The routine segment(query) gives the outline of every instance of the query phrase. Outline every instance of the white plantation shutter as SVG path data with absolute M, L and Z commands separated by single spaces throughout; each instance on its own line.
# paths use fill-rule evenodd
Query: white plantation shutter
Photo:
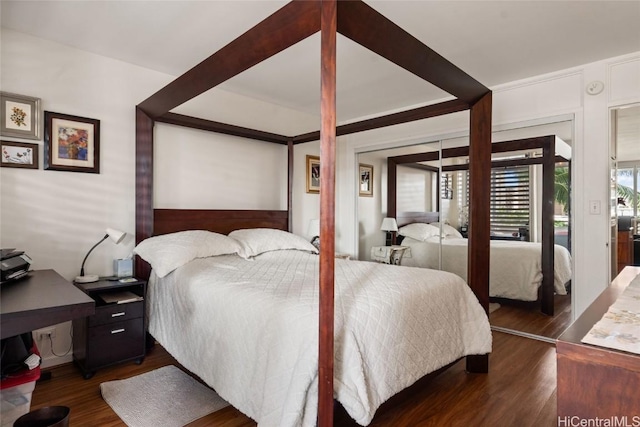
M 519 232 L 519 228 L 528 226 L 530 219 L 530 179 L 529 166 L 512 166 L 514 167 L 496 168 L 492 169 L 491 176 L 491 193 L 490 216 L 491 231 L 496 234 L 501 235 L 512 235 Z
M 510 166 L 493 168 L 491 174 L 490 217 L 490 228 L 493 235 L 512 236 L 522 227 L 527 227 L 530 222 L 530 166 Z M 466 171 L 460 173 L 466 176 L 458 181 L 459 194 L 464 194 L 464 200 L 459 201 L 464 205 L 469 205 L 469 175 Z

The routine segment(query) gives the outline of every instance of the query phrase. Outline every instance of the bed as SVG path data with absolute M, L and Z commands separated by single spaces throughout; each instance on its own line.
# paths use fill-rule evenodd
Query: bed
M 334 330 L 339 330 L 340 325 L 334 322 L 334 309 L 341 306 L 340 295 L 335 299 L 336 266 L 341 264 L 335 260 L 335 212 L 336 136 L 365 131 L 468 110 L 470 129 L 471 221 L 478 226 L 470 231 L 469 285 L 483 310 L 488 312 L 488 255 L 482 249 L 489 237 L 485 230 L 490 222 L 487 207 L 489 190 L 491 116 L 492 94 L 490 90 L 379 13 L 362 1 L 311 0 L 291 2 L 136 106 L 136 244 L 154 236 L 185 230 L 207 230 L 224 233 L 241 228 L 269 227 L 292 230 L 293 149 L 296 144 L 319 140 L 321 164 L 320 199 L 321 248 L 318 260 L 318 273 L 314 280 L 318 297 L 317 319 L 317 424 L 322 427 L 333 425 L 334 397 L 334 362 L 339 361 L 339 356 L 334 347 Z M 155 209 L 153 201 L 153 173 L 154 125 L 158 122 L 279 144 L 287 145 L 288 167 L 287 210 L 254 212 L 238 211 Z M 295 136 L 277 134 L 170 112 L 176 107 L 318 32 L 321 36 L 321 127 L 319 131 Z M 453 99 L 338 126 L 336 114 L 336 38 L 339 33 L 452 95 Z M 467 370 L 474 372 L 488 372 L 488 354 L 466 357 Z M 135 274 L 140 277 L 150 277 L 151 267 L 140 257 L 135 258 Z
M 155 267 L 150 278 L 147 297 L 149 332 L 183 365 L 213 387 L 226 400 L 261 426 L 315 426 L 317 413 L 318 359 L 318 288 L 319 258 L 308 241 L 283 231 L 268 229 L 245 230 L 230 233 L 251 253 L 218 255 L 209 249 L 226 237 L 203 231 L 182 232 L 145 240 L 135 249 Z M 488 353 L 491 349 L 491 331 L 486 314 L 465 282 L 455 275 L 446 272 L 336 259 L 335 364 L 335 398 L 355 421 L 362 425 L 368 425 L 381 404 L 422 377 L 467 355 Z
M 502 240 L 491 240 L 490 245 L 491 256 L 490 263 L 490 297 L 524 301 L 538 301 L 543 278 L 541 260 L 541 244 L 533 242 Z M 451 235 L 441 238 L 436 234 L 424 239 L 405 236 L 400 243 L 410 248 L 411 257 L 402 257 L 401 265 L 443 270 L 454 273 L 466 280 L 467 276 L 468 248 L 468 240 L 459 236 Z M 558 295 L 567 295 L 567 284 L 571 278 L 571 256 L 565 247 L 554 244 L 554 292 Z M 401 228 L 398 233 L 418 236 Z M 416 224 L 420 226 L 431 226 L 439 233 L 439 228 L 429 224 Z

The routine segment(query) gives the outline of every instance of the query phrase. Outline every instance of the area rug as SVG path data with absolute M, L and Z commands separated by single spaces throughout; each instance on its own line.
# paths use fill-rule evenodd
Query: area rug
M 169 365 L 128 379 L 105 382 L 100 385 L 102 397 L 111 407 L 128 427 L 181 427 L 193 421 L 225 407 L 229 405 L 212 390 L 199 382 L 175 366 Z

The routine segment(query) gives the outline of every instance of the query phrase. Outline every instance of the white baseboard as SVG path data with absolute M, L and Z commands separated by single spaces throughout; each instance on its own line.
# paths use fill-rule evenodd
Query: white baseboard
M 51 355 L 47 357 L 42 359 L 40 367 L 42 369 L 49 368 L 60 365 L 72 362 L 73 360 L 73 356 L 70 352 L 70 354 L 60 357 L 55 356 Z

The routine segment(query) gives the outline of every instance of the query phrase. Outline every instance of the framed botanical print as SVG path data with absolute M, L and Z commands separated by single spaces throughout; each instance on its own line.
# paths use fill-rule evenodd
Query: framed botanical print
M 307 193 L 319 193 L 320 189 L 320 158 L 317 156 L 306 155 L 306 189 Z
M 5 167 L 35 169 L 39 169 L 39 148 L 38 144 L 32 143 L 26 143 L 10 141 L 0 141 L 0 151 L 1 157 L 0 162 L 0 166 Z
M 359 196 L 372 197 L 373 195 L 373 166 L 365 164 L 359 164 Z
M 45 111 L 45 156 L 44 169 L 51 170 L 95 173 L 99 173 L 100 120 Z
M 31 139 L 40 139 L 40 99 L 32 97 L 4 92 L 0 92 L 0 135 L 11 137 Z

